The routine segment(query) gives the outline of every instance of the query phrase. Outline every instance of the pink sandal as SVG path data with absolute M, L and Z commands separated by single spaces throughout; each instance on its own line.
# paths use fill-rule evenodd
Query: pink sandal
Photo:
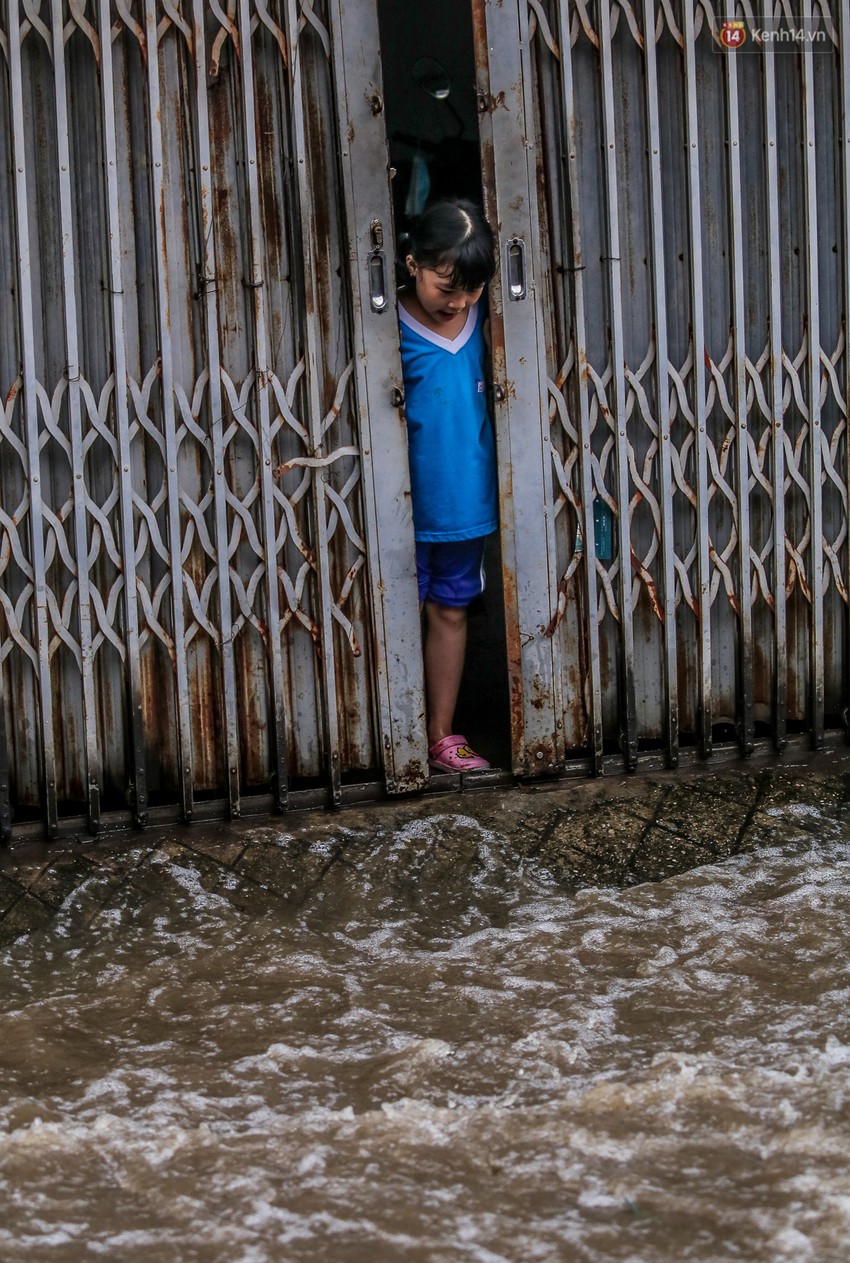
M 490 764 L 483 758 L 474 752 L 461 735 L 448 735 L 429 748 L 429 764 L 432 770 L 448 772 L 465 772 L 490 768 Z

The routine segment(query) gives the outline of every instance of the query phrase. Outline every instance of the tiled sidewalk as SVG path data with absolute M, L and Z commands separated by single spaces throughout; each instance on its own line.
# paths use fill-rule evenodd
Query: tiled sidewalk
M 679 772 L 560 782 L 545 788 L 485 790 L 268 819 L 117 834 L 95 841 L 81 839 L 48 845 L 20 844 L 0 852 L 0 946 L 45 926 L 60 912 L 73 924 L 88 924 L 115 908 L 135 907 L 157 898 L 173 864 L 247 914 L 283 907 L 297 911 L 329 897 L 356 898 L 359 891 L 385 887 L 444 898 L 474 879 L 486 862 L 490 876 L 509 884 L 512 875 L 532 865 L 566 890 L 585 885 L 624 885 L 657 880 L 771 841 L 776 835 L 783 808 L 792 808 L 796 820 L 817 827 L 818 813 L 850 820 L 850 758 L 842 754 L 810 760 L 735 763 L 714 772 Z

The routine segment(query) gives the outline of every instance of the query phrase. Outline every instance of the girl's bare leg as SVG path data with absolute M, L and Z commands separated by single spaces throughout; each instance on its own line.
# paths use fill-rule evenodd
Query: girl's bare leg
M 424 664 L 428 714 L 428 747 L 453 732 L 454 714 L 463 670 L 467 636 L 467 612 L 465 608 L 453 608 L 425 601 L 427 630 L 424 649 Z

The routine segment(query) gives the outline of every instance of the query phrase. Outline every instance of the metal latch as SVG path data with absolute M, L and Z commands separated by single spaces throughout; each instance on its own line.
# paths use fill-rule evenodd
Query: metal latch
M 370 225 L 370 238 L 372 247 L 367 263 L 370 304 L 373 311 L 380 313 L 387 309 L 389 302 L 386 257 L 383 248 L 383 230 L 382 223 L 377 220 L 373 220 Z
M 526 262 L 526 249 L 524 241 L 518 237 L 513 237 L 507 243 L 507 272 L 509 297 L 511 301 L 519 301 L 525 299 L 527 295 Z

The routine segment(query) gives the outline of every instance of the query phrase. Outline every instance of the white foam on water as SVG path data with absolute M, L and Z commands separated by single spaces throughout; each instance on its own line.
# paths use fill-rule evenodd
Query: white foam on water
M 200 914 L 205 917 L 217 918 L 221 913 L 232 914 L 232 906 L 225 896 L 207 888 L 203 883 L 199 871 L 189 862 L 183 862 L 163 854 L 153 856 L 150 862 L 155 867 L 160 867 L 176 889 L 185 896 L 194 916 Z M 177 936 L 189 947 L 196 938 L 196 931 L 185 937 L 181 926 Z M 164 937 L 171 937 L 166 927 L 161 931 Z M 160 918 L 164 923 L 168 928 L 168 919 Z
M 850 1177 L 843 1117 L 850 1090 L 847 863 L 835 845 L 810 838 L 638 888 L 553 896 L 544 882 L 496 921 L 427 929 L 356 908 L 348 925 L 291 931 L 247 919 L 206 889 L 190 864 L 174 876 L 176 899 L 139 930 L 131 923 L 104 938 L 100 920 L 83 948 L 51 945 L 41 958 L 3 955 L 13 971 L 10 1013 L 0 1015 L 0 1061 L 6 1033 L 40 1032 L 27 1046 L 44 1083 L 42 1121 L 33 1121 L 25 1063 L 12 1060 L 0 1080 L 0 1192 L 30 1237 L 0 1224 L 0 1257 L 40 1260 L 50 1246 L 91 1240 L 104 1258 L 134 1249 L 139 1223 L 119 1223 L 97 1191 L 107 1185 L 141 1198 L 153 1187 L 169 1192 L 176 1222 L 152 1230 L 151 1252 L 178 1258 L 186 1241 L 215 1263 L 296 1263 L 355 1240 L 433 1263 L 511 1261 L 514 1242 L 523 1242 L 523 1263 L 567 1258 L 596 1263 L 677 1263 L 688 1256 L 702 1263 L 825 1263 L 841 1259 L 850 1233 Z M 704 1223 L 714 1209 L 724 1228 L 704 1227 L 704 1253 L 686 1255 L 670 1234 L 680 1222 Z M 450 835 L 447 816 L 419 822 L 408 846 Z M 493 834 L 480 842 L 496 858 L 502 844 Z M 79 1224 L 67 1214 L 74 1182 Z M 416 1231 L 403 1214 L 413 1206 Z

